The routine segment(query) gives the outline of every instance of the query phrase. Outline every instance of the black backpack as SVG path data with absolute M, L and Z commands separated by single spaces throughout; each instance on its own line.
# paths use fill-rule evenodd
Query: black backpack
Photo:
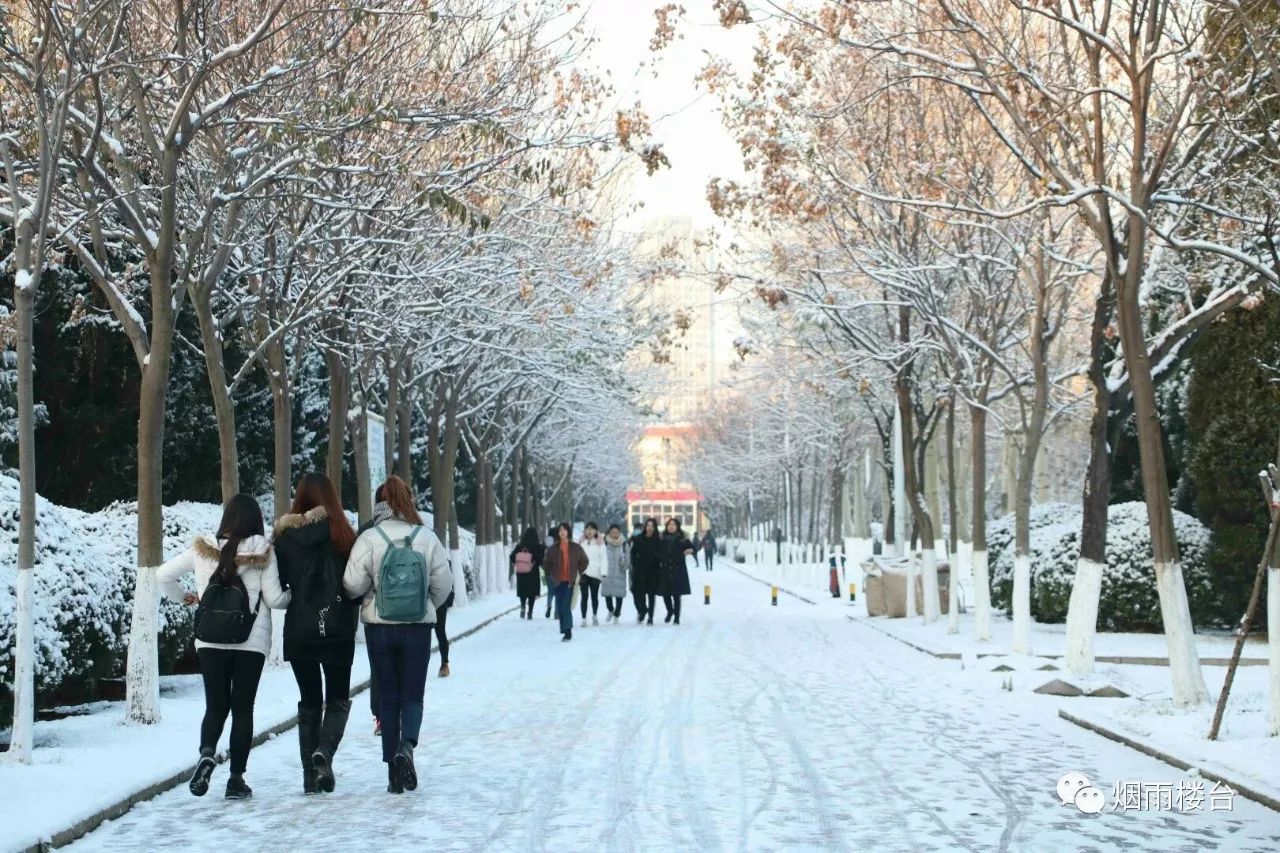
M 308 571 L 291 586 L 292 595 L 289 608 L 289 631 L 303 644 L 317 643 L 329 640 L 346 640 L 354 638 L 356 630 L 355 607 L 342 594 L 339 571 L 331 556 L 327 555 L 321 567 Z
M 203 642 L 226 645 L 236 645 L 246 642 L 251 635 L 261 601 L 261 593 L 253 609 L 249 609 L 246 592 L 242 585 L 224 584 L 210 581 L 201 597 L 195 616 L 195 638 Z

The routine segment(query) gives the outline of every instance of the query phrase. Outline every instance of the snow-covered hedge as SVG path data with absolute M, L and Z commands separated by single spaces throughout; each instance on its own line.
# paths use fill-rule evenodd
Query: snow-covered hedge
M 1107 565 L 1103 574 L 1098 626 L 1104 630 L 1161 630 L 1161 624 L 1145 505 L 1139 502 L 1113 504 L 1108 510 Z M 1065 622 L 1079 550 L 1081 507 L 1073 504 L 1044 504 L 1033 506 L 1031 517 L 1032 584 L 1031 603 L 1033 617 L 1042 622 Z M 1213 593 L 1206 561 L 1210 535 L 1208 529 L 1192 516 L 1174 511 L 1174 523 L 1193 621 L 1199 626 L 1212 623 Z M 987 530 L 993 606 L 1010 610 L 1014 553 L 1014 516 L 1010 514 L 993 522 Z
M 134 583 L 136 515 L 132 504 L 115 504 L 98 513 L 87 513 L 55 505 L 38 497 L 34 605 L 37 692 L 68 691 L 90 696 L 98 680 L 123 674 Z M 7 727 L 11 713 L 16 581 L 18 483 L 12 476 L 0 475 L 0 728 Z M 181 503 L 164 509 L 165 556 L 171 556 L 187 546 L 197 533 L 216 528 L 221 509 L 215 505 Z M 164 601 L 160 609 L 161 672 L 168 672 L 187 649 L 192 629 L 190 608 Z

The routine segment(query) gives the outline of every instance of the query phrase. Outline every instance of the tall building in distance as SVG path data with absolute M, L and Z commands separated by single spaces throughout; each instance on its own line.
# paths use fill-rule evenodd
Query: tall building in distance
M 668 363 L 661 365 L 662 388 L 649 403 L 658 416 L 635 448 L 645 480 L 627 490 L 628 518 L 634 525 L 653 515 L 661 521 L 674 515 L 690 533 L 706 528 L 697 487 L 682 476 L 677 462 L 687 452 L 699 413 L 720 394 L 720 386 L 735 355 L 733 343 L 740 327 L 729 302 L 716 293 L 707 271 L 716 268 L 715 248 L 685 219 L 665 219 L 649 224 L 640 253 L 669 263 L 682 270 L 645 286 L 638 309 L 657 317 L 669 317 Z M 636 356 L 648 360 L 648 352 Z

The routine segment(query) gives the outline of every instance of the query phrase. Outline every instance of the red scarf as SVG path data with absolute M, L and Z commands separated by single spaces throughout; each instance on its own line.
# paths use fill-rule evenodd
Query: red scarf
M 561 575 L 560 580 L 566 583 L 570 582 L 569 551 L 569 541 L 566 539 L 560 541 L 560 561 Z

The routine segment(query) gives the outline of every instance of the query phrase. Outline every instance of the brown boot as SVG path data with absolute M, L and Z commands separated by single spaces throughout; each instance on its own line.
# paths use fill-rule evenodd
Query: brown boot
M 438 675 L 442 678 L 449 677 L 450 673 L 449 665 L 447 662 L 441 664 Z

